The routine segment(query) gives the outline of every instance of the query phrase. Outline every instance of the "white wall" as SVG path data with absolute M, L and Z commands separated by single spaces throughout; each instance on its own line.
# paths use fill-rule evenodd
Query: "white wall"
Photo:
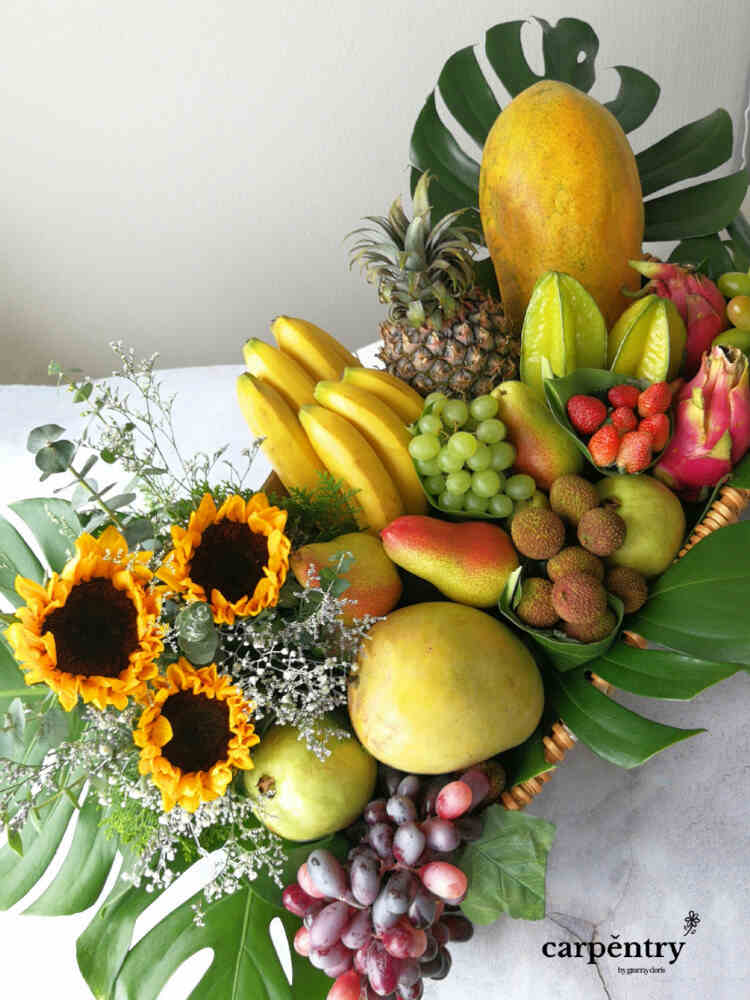
M 3 0 L 0 20 L 0 382 L 41 381 L 50 357 L 100 374 L 111 368 L 107 342 L 120 337 L 145 354 L 158 349 L 166 366 L 236 361 L 244 338 L 262 332 L 279 311 L 311 318 L 354 346 L 374 338 L 382 311 L 372 289 L 348 272 L 343 237 L 364 214 L 381 214 L 397 192 L 408 193 L 407 148 L 412 124 L 445 59 L 459 47 L 480 41 L 487 26 L 532 12 L 552 20 L 573 15 L 589 20 L 600 35 L 599 67 L 622 63 L 644 68 L 662 84 L 662 98 L 650 121 L 632 136 L 636 150 L 722 104 L 739 124 L 747 95 L 750 6 L 740 0 L 716 0 L 709 6 L 683 0 L 634 0 L 609 6 L 598 0 L 553 2 L 334 0 L 327 3 L 217 0 Z M 616 88 L 615 74 L 604 72 L 594 95 L 608 100 Z

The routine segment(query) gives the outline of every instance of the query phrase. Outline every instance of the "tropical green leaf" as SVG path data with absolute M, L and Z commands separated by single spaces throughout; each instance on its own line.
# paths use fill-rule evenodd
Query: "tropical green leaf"
M 300 923 L 286 911 L 265 901 L 250 888 L 250 886 L 206 904 L 200 892 L 174 910 L 141 939 L 129 952 L 115 981 L 113 993 L 114 1000 L 156 1000 L 167 981 L 186 959 L 204 948 L 213 949 L 213 961 L 190 996 L 192 1000 L 324 1000 L 332 982 L 292 950 L 293 986 L 288 983 L 270 937 L 269 926 L 273 918 L 279 918 L 290 942 Z M 203 926 L 196 925 L 192 906 L 196 903 L 204 903 L 205 919 Z
M 546 699 L 577 738 L 588 746 L 595 754 L 616 765 L 628 769 L 638 766 L 668 747 L 705 730 L 701 729 L 681 729 L 651 721 L 625 708 L 593 686 L 587 678 L 587 667 L 562 674 L 542 664 Z
M 682 241 L 677 245 L 669 256 L 669 260 L 685 265 L 691 265 L 714 280 L 724 273 L 734 268 L 734 263 L 729 243 L 721 240 L 717 234 L 705 237 L 695 237 Z
M 550 763 L 546 760 L 543 740 L 555 719 L 546 713 L 542 721 L 533 734 L 521 744 L 502 754 L 500 760 L 506 772 L 506 787 L 509 788 L 555 769 L 555 765 Z
M 729 483 L 730 486 L 740 489 L 750 489 L 750 451 L 739 463 L 733 471 Z
M 22 899 L 44 874 L 55 855 L 60 845 L 74 810 L 74 805 L 67 796 L 60 796 L 51 812 L 45 819 L 38 832 L 31 823 L 26 823 L 20 833 L 23 846 L 23 856 L 19 858 L 18 854 L 8 844 L 0 850 L 0 910 L 6 910 Z
M 720 108 L 705 117 L 680 128 L 637 155 L 637 161 L 643 194 L 646 196 L 680 181 L 705 174 L 726 162 L 732 156 L 732 142 L 733 134 L 731 117 L 726 110 Z
M 663 699 L 688 700 L 706 688 L 736 673 L 740 667 L 736 664 L 725 664 L 706 661 L 664 649 L 638 649 L 621 641 L 609 649 L 603 656 L 588 664 L 588 669 L 619 689 L 641 696 Z
M 449 110 L 478 144 L 482 146 L 501 109 L 479 66 L 473 47 L 469 46 L 457 52 L 448 59 L 438 79 L 439 91 Z
M 12 503 L 9 507 L 25 522 L 33 534 L 51 569 L 58 573 L 75 552 L 74 543 L 82 531 L 82 526 L 70 503 L 62 499 L 46 498 L 35 498 Z
M 656 106 L 660 93 L 659 84 L 643 72 L 632 67 L 622 66 L 614 66 L 614 70 L 620 75 L 620 86 L 616 97 L 605 105 L 617 119 L 624 131 L 628 133 L 639 127 L 649 116 Z
M 595 78 L 594 62 L 599 46 L 598 38 L 593 30 L 586 22 L 573 18 L 561 18 L 554 27 L 542 18 L 534 18 L 542 29 L 542 44 L 544 60 L 544 75 L 538 76 L 530 67 L 523 52 L 521 34 L 525 21 L 517 21 L 500 24 L 488 30 L 486 37 L 486 53 L 490 63 L 507 90 L 512 96 L 541 79 L 553 79 L 565 82 L 586 92 L 591 89 Z
M 524 567 L 520 567 L 511 573 L 499 602 L 499 610 L 515 627 L 527 633 L 535 645 L 541 648 L 555 668 L 560 671 L 570 671 L 595 658 L 604 654 L 617 637 L 622 623 L 623 613 L 622 601 L 612 595 L 608 595 L 608 602 L 617 619 L 616 625 L 609 636 L 597 642 L 584 643 L 567 637 L 564 633 L 556 629 L 535 628 L 522 621 L 514 612 L 522 596 Z
M 4 518 L 0 517 L 0 592 L 15 608 L 24 602 L 15 589 L 15 581 L 17 574 L 42 584 L 44 577 L 43 567 L 29 546 L 14 526 Z
M 555 827 L 546 820 L 520 812 L 509 811 L 495 804 L 483 812 L 483 830 L 481 838 L 467 845 L 460 853 L 457 863 L 468 877 L 468 892 L 460 908 L 473 923 L 484 925 L 492 923 L 503 913 L 515 918 L 538 920 L 545 917 L 545 885 L 547 858 L 555 835 Z
M 650 641 L 707 661 L 750 665 L 750 631 L 739 609 L 750 607 L 750 522 L 740 522 L 711 533 L 691 549 L 652 584 L 648 603 L 632 618 L 631 628 Z
M 735 256 L 735 264 L 738 270 L 748 270 L 750 267 L 750 224 L 741 211 L 736 217 L 727 227 L 728 232 L 730 236 Z
M 22 700 L 31 699 L 38 699 L 49 694 L 49 689 L 45 684 L 25 685 L 24 675 L 4 641 L 0 641 L 0 716 L 7 712 L 10 704 L 16 697 Z
M 726 176 L 645 201 L 645 227 L 644 240 L 648 242 L 685 239 L 694 236 L 707 235 L 723 229 L 736 217 L 745 196 L 748 185 L 748 174 L 746 170 L 741 170 Z

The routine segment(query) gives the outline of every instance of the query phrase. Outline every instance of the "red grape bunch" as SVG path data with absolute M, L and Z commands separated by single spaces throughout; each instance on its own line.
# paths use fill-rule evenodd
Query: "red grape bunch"
M 298 871 L 298 881 L 283 891 L 283 906 L 304 921 L 294 939 L 294 949 L 335 981 L 327 1000 L 418 1000 L 423 996 L 425 979 L 444 979 L 452 963 L 447 943 L 469 941 L 474 927 L 458 908 L 468 889 L 465 873 L 448 860 L 461 844 L 481 837 L 482 820 L 475 812 L 497 788 L 499 775 L 480 764 L 460 776 L 422 777 L 384 769 L 385 785 L 389 797 L 374 800 L 365 807 L 362 840 L 351 849 L 344 865 L 328 850 L 314 850 Z

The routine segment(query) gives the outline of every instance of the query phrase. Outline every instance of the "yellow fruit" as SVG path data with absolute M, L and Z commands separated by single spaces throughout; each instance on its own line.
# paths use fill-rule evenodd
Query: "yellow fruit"
M 299 363 L 272 346 L 256 338 L 250 338 L 243 347 L 244 359 L 249 372 L 272 386 L 280 393 L 295 412 L 302 406 L 313 402 L 315 382 Z
M 296 415 L 279 393 L 272 386 L 244 372 L 237 380 L 237 392 L 241 410 L 253 435 L 264 439 L 261 448 L 286 489 L 298 488 L 313 489 L 318 485 L 320 475 L 325 472 L 325 467 L 311 446 Z
M 344 382 L 359 386 L 376 396 L 389 406 L 407 424 L 413 423 L 420 417 L 424 403 L 423 398 L 403 380 L 382 370 L 359 367 L 345 369 L 343 377 Z
M 349 710 L 354 729 L 363 746 L 380 761 L 409 773 L 433 774 L 461 770 L 523 742 L 535 729 L 543 711 L 544 695 L 541 677 L 531 654 L 509 628 L 490 615 L 468 606 L 447 602 L 430 602 L 399 609 L 374 625 L 360 651 L 357 668 L 349 684 Z
M 605 368 L 607 355 L 607 332 L 605 322 L 595 302 L 582 285 L 569 275 L 551 271 L 539 279 L 535 285 L 523 323 L 520 371 L 522 381 L 535 391 L 540 398 L 544 398 L 543 379 L 552 375 L 563 377 L 581 368 Z
M 642 194 L 636 161 L 623 129 L 605 107 L 579 90 L 559 81 L 543 80 L 522 91 L 498 116 L 484 146 L 479 183 L 479 201 L 482 226 L 495 268 L 506 314 L 519 329 L 536 280 L 549 269 L 564 272 L 578 280 L 595 299 L 609 326 L 627 305 L 620 288 L 637 289 L 640 279 L 627 260 L 640 257 L 644 226 Z
M 344 418 L 318 405 L 308 405 L 301 408 L 299 418 L 313 448 L 332 476 L 357 492 L 354 501 L 358 508 L 356 512 L 359 526 L 377 532 L 404 512 L 403 504 L 393 481 L 375 452 L 362 434 Z
M 315 397 L 319 403 L 350 421 L 363 435 L 373 448 L 393 480 L 402 499 L 407 514 L 423 514 L 427 512 L 427 501 L 408 449 L 411 435 L 402 421 L 385 403 L 360 387 L 350 383 L 323 381 L 316 386 Z
M 280 315 L 271 324 L 271 331 L 279 348 L 283 353 L 297 361 L 316 382 L 320 380 L 335 380 L 341 377 L 346 366 L 356 367 L 359 363 L 356 357 L 327 332 L 306 320 Z
M 687 337 L 685 325 L 675 306 L 670 300 L 654 295 L 649 295 L 634 302 L 620 317 L 609 333 L 608 348 L 608 365 L 613 372 L 655 382 L 674 379 L 678 374 L 682 363 Z

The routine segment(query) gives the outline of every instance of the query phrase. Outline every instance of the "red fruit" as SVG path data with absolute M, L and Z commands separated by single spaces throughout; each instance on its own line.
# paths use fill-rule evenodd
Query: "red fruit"
M 606 467 L 612 465 L 616 460 L 620 445 L 620 437 L 616 428 L 611 424 L 604 424 L 591 438 L 588 443 L 589 450 L 596 465 L 600 467 Z
M 574 428 L 581 434 L 589 435 L 596 431 L 603 423 L 607 415 L 607 409 L 603 402 L 595 397 L 586 395 L 574 395 L 568 400 L 567 411 L 569 418 Z
M 454 819 L 462 815 L 471 807 L 473 795 L 472 789 L 466 782 L 458 780 L 448 783 L 441 789 L 436 801 L 436 813 L 442 819 Z
M 314 899 L 321 899 L 326 898 L 323 893 L 319 891 L 313 882 L 307 867 L 307 863 L 305 863 L 298 868 L 297 878 L 299 885 L 306 894 Z
M 315 899 L 303 890 L 298 884 L 294 883 L 283 890 L 282 897 L 282 905 L 291 913 L 301 918 L 315 905 Z
M 652 438 L 650 432 L 638 430 L 629 432 L 622 438 L 617 457 L 618 470 L 622 473 L 635 474 L 643 471 L 648 467 L 652 459 Z
M 443 900 L 451 903 L 461 900 L 467 890 L 468 882 L 466 875 L 462 870 L 447 862 L 432 862 L 419 870 L 419 876 L 427 889 Z
M 359 1000 L 361 992 L 362 982 L 360 976 L 353 968 L 337 978 L 327 995 L 327 1000 Z
M 643 419 L 640 423 L 639 427 L 639 431 L 644 431 L 650 434 L 652 438 L 652 445 L 654 452 L 660 451 L 666 446 L 670 433 L 670 423 L 667 414 L 663 413 L 659 413 Z
M 616 408 L 621 407 L 627 407 L 633 409 L 637 406 L 640 391 L 637 386 L 623 384 L 612 387 L 608 393 L 608 399 L 611 405 Z
M 638 411 L 641 417 L 646 417 L 661 413 L 665 413 L 669 410 L 672 400 L 672 390 L 669 384 L 665 382 L 659 382 L 650 386 L 640 394 L 638 402 Z
M 610 416 L 611 422 L 621 436 L 628 432 L 636 429 L 638 425 L 638 418 L 633 409 L 625 406 L 620 406 L 613 410 Z

